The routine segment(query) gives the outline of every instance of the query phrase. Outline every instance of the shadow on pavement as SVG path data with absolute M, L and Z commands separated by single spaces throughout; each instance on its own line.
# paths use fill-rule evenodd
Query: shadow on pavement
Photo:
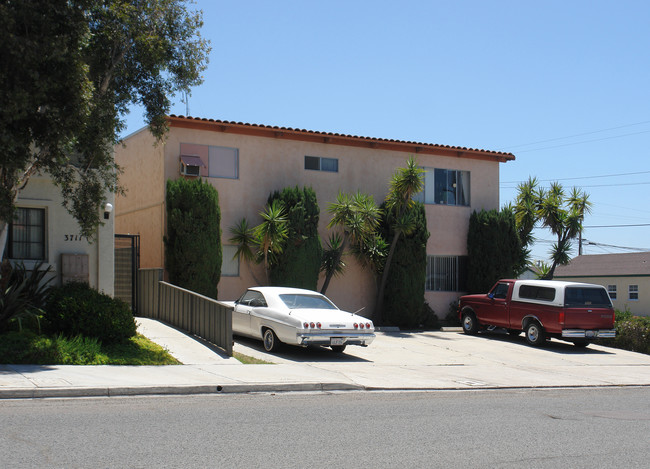
M 614 352 L 591 348 L 591 346 L 583 347 L 577 347 L 572 343 L 562 341 L 558 339 L 546 340 L 545 344 L 534 348 L 560 354 L 579 355 L 610 355 Z M 506 342 L 516 345 L 520 345 L 524 347 L 533 347 L 526 342 L 524 335 L 515 336 L 511 336 L 504 330 L 495 329 L 494 331 L 481 331 L 478 336 L 490 340 Z
M 371 361 L 355 356 L 353 353 L 358 346 L 348 346 L 344 353 L 334 353 L 331 349 L 324 347 L 302 347 L 283 344 L 278 352 L 272 354 L 264 350 L 261 340 L 257 340 L 239 336 L 233 336 L 235 342 L 255 350 L 270 357 L 273 356 L 298 363 L 307 362 L 325 362 L 348 363 L 356 363 L 369 362 Z

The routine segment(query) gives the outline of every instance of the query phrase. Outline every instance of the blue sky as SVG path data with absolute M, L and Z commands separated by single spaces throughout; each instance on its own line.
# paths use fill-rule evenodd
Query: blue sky
M 189 101 L 189 115 L 201 117 L 330 132 L 513 152 L 517 161 L 501 164 L 500 205 L 513 201 L 517 184 L 535 175 L 544 185 L 556 180 L 568 188 L 577 186 L 589 193 L 594 210 L 586 217 L 584 239 L 594 243 L 584 246 L 584 254 L 634 251 L 610 246 L 650 249 L 650 27 L 650 2 L 640 1 L 430 1 L 246 1 L 199 0 L 194 7 L 204 11 L 203 35 L 213 43 L 204 84 L 194 90 Z M 537 229 L 533 257 L 545 260 L 553 235 Z M 144 126 L 141 111 L 135 108 L 127 118 L 126 135 Z M 186 116 L 186 106 L 176 98 L 172 113 Z

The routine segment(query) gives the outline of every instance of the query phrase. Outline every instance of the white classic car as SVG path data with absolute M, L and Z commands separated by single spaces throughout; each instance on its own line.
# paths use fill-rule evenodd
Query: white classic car
M 375 339 L 374 326 L 371 320 L 359 315 L 340 310 L 325 296 L 317 292 L 302 289 L 283 287 L 255 287 L 248 289 L 236 302 L 225 302 L 233 306 L 232 322 L 233 334 L 262 339 L 265 351 L 272 352 L 277 350 L 281 343 L 303 346 L 315 345 L 328 346 L 335 352 L 343 352 L 347 345 L 367 346 Z

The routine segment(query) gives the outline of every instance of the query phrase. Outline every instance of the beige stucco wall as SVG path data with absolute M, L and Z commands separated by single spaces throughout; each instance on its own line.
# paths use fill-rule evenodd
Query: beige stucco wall
M 104 224 L 98 228 L 96 240 L 92 244 L 80 236 L 78 224 L 62 205 L 62 198 L 59 189 L 53 185 L 49 177 L 39 175 L 31 177 L 25 188 L 20 191 L 16 205 L 22 208 L 45 208 L 47 229 L 46 236 L 46 264 L 50 265 L 56 276 L 55 284 L 61 284 L 61 254 L 87 254 L 89 263 L 89 285 L 112 296 L 114 291 L 114 216 L 110 216 L 109 220 L 104 220 L 102 214 L 100 217 Z M 108 194 L 108 203 L 114 203 L 113 194 Z M 35 261 L 24 261 L 26 266 L 33 266 Z
M 141 267 L 163 267 L 162 240 L 164 211 L 154 209 L 164 203 L 164 180 L 179 178 L 179 157 L 181 143 L 230 147 L 239 149 L 239 179 L 205 178 L 218 190 L 222 217 L 222 242 L 228 245 L 229 229 L 244 216 L 253 227 L 261 221 L 259 214 L 271 192 L 289 186 L 311 186 L 316 192 L 321 211 L 320 234 L 322 240 L 329 238 L 326 226 L 329 221 L 328 204 L 334 201 L 339 191 L 350 193 L 360 191 L 372 195 L 378 205 L 385 199 L 390 177 L 399 168 L 404 166 L 410 154 L 400 151 L 393 151 L 236 134 L 193 129 L 172 128 L 163 147 L 154 148 L 146 131 L 127 139 L 125 149 L 116 149 L 116 161 L 126 169 L 122 181 L 129 189 L 127 195 L 116 199 L 116 231 L 141 234 Z M 498 208 L 498 162 L 475 159 L 419 154 L 417 159 L 419 166 L 471 171 L 471 207 L 426 205 L 426 213 L 431 235 L 427 247 L 428 255 L 466 255 L 466 238 L 470 215 L 473 210 Z M 370 314 L 374 305 L 375 289 L 374 280 L 351 259 L 347 258 L 348 269 L 343 277 L 333 279 L 328 294 L 341 308 L 353 310 L 365 307 L 364 313 Z M 219 287 L 219 299 L 236 299 L 245 288 L 254 284 L 247 265 L 240 265 L 240 277 L 222 277 Z M 445 317 L 451 301 L 457 298 L 458 293 L 440 292 L 426 292 L 426 300 L 439 316 Z M 304 170 L 304 155 L 338 159 L 338 173 Z M 164 153 L 164 175 L 159 174 L 161 148 Z M 263 278 L 261 270 L 256 266 L 259 280 Z
M 612 277 L 564 277 L 556 279 L 577 282 L 585 282 L 604 286 L 606 288 L 610 285 L 616 285 L 617 289 L 617 298 L 612 301 L 614 308 L 621 311 L 628 310 L 636 315 L 645 316 L 650 316 L 650 276 L 632 276 L 626 277 L 622 276 Z M 638 285 L 638 300 L 629 300 L 628 289 L 629 285 Z
M 164 264 L 164 248 L 163 243 L 165 208 L 164 200 L 165 196 L 164 157 L 164 143 L 156 144 L 150 132 L 144 130 L 127 138 L 128 146 L 119 145 L 115 146 L 115 162 L 124 170 L 120 176 L 120 183 L 125 189 L 125 194 L 115 196 L 115 232 L 119 234 L 136 234 L 141 236 L 140 268 L 162 268 Z

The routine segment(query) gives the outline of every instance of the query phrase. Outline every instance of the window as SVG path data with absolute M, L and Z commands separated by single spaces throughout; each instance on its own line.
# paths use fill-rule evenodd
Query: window
M 209 156 L 208 173 L 209 177 L 225 178 L 238 179 L 238 149 L 225 147 L 209 146 Z
M 310 156 L 305 156 L 305 170 L 312 170 L 332 172 L 338 172 L 338 159 Z
M 578 306 L 595 306 L 610 307 L 611 305 L 610 299 L 604 288 L 582 287 L 567 287 L 565 290 L 565 304 L 567 307 Z
M 46 240 L 45 209 L 37 208 L 17 208 L 15 220 L 10 224 L 8 236 L 8 258 L 13 259 L 38 260 L 46 260 L 46 253 L 45 244 Z
M 239 258 L 235 257 L 237 250 L 237 246 L 231 245 L 222 245 L 222 267 L 221 272 L 222 276 L 233 277 L 239 277 Z
M 493 298 L 500 299 L 505 299 L 507 298 L 507 294 L 509 290 L 509 284 L 507 283 L 498 283 L 494 288 L 492 292 L 491 293 Z
M 264 296 L 259 291 L 249 290 L 243 294 L 237 302 L 238 303 L 246 305 L 253 307 L 267 306 Z
M 611 300 L 616 300 L 617 298 L 617 286 L 615 285 L 608 285 L 607 288 L 607 290 Z
M 555 298 L 556 292 L 554 288 L 544 287 L 529 285 L 521 285 L 519 290 L 519 294 L 520 298 L 525 299 L 529 299 L 547 301 L 553 301 Z
M 470 172 L 466 171 L 428 168 L 425 168 L 424 181 L 424 188 L 422 192 L 416 195 L 415 199 L 426 204 L 433 204 L 463 206 L 470 206 Z
M 428 291 L 466 291 L 467 271 L 467 256 L 427 256 L 426 284 L 424 288 Z
M 639 298 L 638 289 L 638 285 L 629 285 L 628 288 L 628 296 L 629 300 L 638 300 Z

